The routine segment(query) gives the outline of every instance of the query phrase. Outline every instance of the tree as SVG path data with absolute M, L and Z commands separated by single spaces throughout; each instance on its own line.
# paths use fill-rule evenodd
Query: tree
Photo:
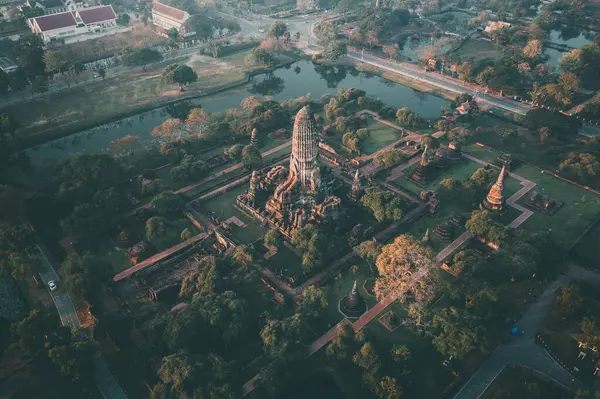
M 473 68 L 471 64 L 469 62 L 465 61 L 461 64 L 461 65 L 457 67 L 457 73 L 460 79 L 464 81 L 469 81 L 472 73 Z
M 120 180 L 123 174 L 121 167 L 117 164 L 113 158 L 108 155 L 81 155 L 70 159 L 61 165 L 59 173 L 59 179 L 62 183 L 62 187 L 74 188 L 77 187 L 100 187 L 113 184 Z
M 323 54 L 328 60 L 334 61 L 346 55 L 347 53 L 347 47 L 345 42 L 339 41 L 331 41 L 326 46 Z
M 568 72 L 563 74 L 559 75 L 558 82 L 558 87 L 560 90 L 560 100 L 566 105 L 570 104 L 576 94 L 580 91 L 581 87 L 581 80 L 574 72 Z
M 209 169 L 207 164 L 202 160 L 198 159 L 192 155 L 184 155 L 180 162 L 178 166 L 171 168 L 170 173 L 173 180 L 178 181 L 184 181 L 188 180 L 197 179 L 203 176 Z
M 478 74 L 475 78 L 476 83 L 482 86 L 483 86 L 487 87 L 490 82 L 495 75 L 496 75 L 496 69 L 490 66 L 487 66 L 483 71 Z
M 97 71 L 99 76 L 104 80 L 106 75 L 106 69 L 104 68 L 99 68 Z
M 179 39 L 179 31 L 174 27 L 167 31 L 167 35 L 171 40 L 176 41 Z
M 399 124 L 405 126 L 414 126 L 416 125 L 418 121 L 418 117 L 417 116 L 414 112 L 407 108 L 401 108 L 397 110 L 396 115 L 396 119 Z
M 211 53 L 213 57 L 214 58 L 218 58 L 221 48 L 221 43 L 215 40 L 209 40 L 207 44 L 207 48 Z
M 440 309 L 434 313 L 431 325 L 436 330 L 433 342 L 439 352 L 445 355 L 450 355 L 458 359 L 463 359 L 465 355 L 477 347 L 482 343 L 482 339 L 481 335 L 484 329 L 480 324 L 478 318 L 470 314 L 465 310 L 452 307 Z
M 411 358 L 411 353 L 409 348 L 405 345 L 398 344 L 394 344 L 391 352 L 393 360 L 398 363 L 406 361 Z
M 163 57 L 158 51 L 148 48 L 133 48 L 129 47 L 125 49 L 122 57 L 122 61 L 125 66 L 133 67 L 136 66 L 141 66 L 144 72 L 146 71 L 146 65 L 148 64 L 162 61 Z
M 363 242 L 357 246 L 353 247 L 353 251 L 369 264 L 374 263 L 381 252 L 382 245 L 375 240 L 369 240 Z
M 63 376 L 68 378 L 77 383 L 87 384 L 92 383 L 92 372 L 93 368 L 92 357 L 92 344 L 87 341 L 80 341 L 69 345 L 57 346 L 52 348 L 47 352 L 50 359 L 58 368 L 59 373 Z
M 399 48 L 398 44 L 394 44 L 392 45 L 384 45 L 383 48 L 383 52 L 391 59 L 396 59 L 399 53 Z
M 588 153 L 577 153 L 571 152 L 565 160 L 561 162 L 559 166 L 560 170 L 577 177 L 585 181 L 589 178 L 596 176 L 597 172 L 600 167 L 600 163 L 595 155 Z
M 182 211 L 184 209 L 185 205 L 181 197 L 178 195 L 170 191 L 165 191 L 155 196 L 151 201 L 151 208 L 156 212 L 161 215 L 165 215 L 172 214 Z
M 337 35 L 332 21 L 327 19 L 328 20 L 323 20 L 318 23 L 315 27 L 314 32 L 317 38 L 320 45 L 326 48 L 328 44 L 336 39 Z
M 571 314 L 577 310 L 581 305 L 583 301 L 578 286 L 572 284 L 567 287 L 563 287 L 555 301 L 559 311 L 564 314 Z
M 196 294 L 201 295 L 209 295 L 215 293 L 221 292 L 223 287 L 222 269 L 224 268 L 223 262 L 212 256 L 204 256 L 198 263 L 196 267 L 195 273 L 186 276 L 182 282 L 179 294 L 179 297 L 190 300 Z
M 540 143 L 543 144 L 547 138 L 551 136 L 551 130 L 547 127 L 540 127 L 542 128 L 538 129 L 538 133 L 540 138 Z
M 240 144 L 234 144 L 227 152 L 228 155 L 235 160 L 240 161 L 242 156 L 242 152 L 244 148 L 244 146 Z
M 17 280 L 24 280 L 35 274 L 36 270 L 35 266 L 29 258 L 24 256 L 22 253 L 14 252 L 10 254 L 8 260 L 10 265 L 10 269 L 12 277 Z
M 278 41 L 280 37 L 284 35 L 284 34 L 287 30 L 288 29 L 286 24 L 285 23 L 280 21 L 276 21 L 271 24 L 268 29 L 268 35 L 272 36 L 273 37 Z
M 180 119 L 176 118 L 171 118 L 166 120 L 152 130 L 152 135 L 156 137 L 170 138 L 177 137 L 181 136 L 182 131 L 183 123 Z
M 495 221 L 490 213 L 486 210 L 477 210 L 472 213 L 471 218 L 466 222 L 465 226 L 468 231 L 475 236 L 495 243 L 502 243 L 507 237 L 506 228 L 507 227 Z
M 190 390 L 191 386 L 190 385 L 193 381 L 194 367 L 188 358 L 185 352 L 181 351 L 174 354 L 172 354 L 163 358 L 159 371 L 159 375 L 164 383 L 172 383 L 172 391 L 177 392 L 184 392 Z
M 65 57 L 62 52 L 54 50 L 49 50 L 44 52 L 43 58 L 44 60 L 46 73 L 47 72 L 52 74 L 61 73 L 67 70 L 69 61 Z
M 535 39 L 528 41 L 528 42 L 523 49 L 523 54 L 527 57 L 533 60 L 537 59 L 543 52 L 544 51 L 542 43 L 540 40 Z
M 570 51 L 571 52 L 564 53 L 562 57 L 558 60 L 560 69 L 566 72 L 574 72 L 579 70 L 583 67 L 584 63 L 583 58 L 584 54 L 582 49 L 578 48 Z
M 245 168 L 249 170 L 256 170 L 262 167 L 263 159 L 262 161 L 262 156 L 259 149 L 254 146 L 248 145 L 243 148 L 241 155 L 241 158 Z
M 120 15 L 119 15 L 117 19 L 117 24 L 121 25 L 122 26 L 128 26 L 130 22 L 130 18 L 129 14 L 125 13 Z
M 197 81 L 197 75 L 192 68 L 184 64 L 172 64 L 165 69 L 162 75 L 164 81 L 169 84 L 178 84 L 182 92 L 185 86 Z
M 150 217 L 146 222 L 145 231 L 146 229 L 146 238 L 148 241 L 152 241 L 166 237 L 167 233 L 167 220 L 163 217 Z
M 318 317 L 321 310 L 327 307 L 327 297 L 323 289 L 311 285 L 304 290 L 298 303 L 297 310 L 305 319 L 313 321 Z
M 300 314 L 296 314 L 283 320 L 273 319 L 268 319 L 265 324 L 260 333 L 264 351 L 267 356 L 272 359 L 284 358 L 290 354 L 297 352 L 300 348 L 304 348 L 301 342 L 303 331 L 302 322 L 302 318 Z
M 50 343 L 57 344 L 67 343 L 64 340 L 64 333 L 58 325 L 58 318 L 51 314 L 35 309 L 30 312 L 26 317 L 16 323 L 12 324 L 11 328 L 12 332 L 18 340 L 20 347 L 29 354 L 35 355 L 45 350 Z M 68 335 L 68 327 L 66 331 Z
M 401 163 L 405 161 L 407 157 L 403 152 L 396 148 L 391 148 L 380 152 L 378 152 L 372 162 L 377 166 L 380 166 L 386 168 L 390 168 L 396 164 Z
M 204 130 L 208 123 L 209 119 L 209 115 L 205 112 L 203 108 L 197 107 L 191 110 L 187 116 L 185 123 L 186 130 L 190 133 L 197 134 L 201 134 Z
M 404 204 L 400 198 L 388 191 L 385 191 L 374 187 L 367 189 L 361 200 L 361 204 L 367 208 L 370 209 L 374 216 L 379 222 L 396 220 L 394 221 L 401 220 L 403 213 L 402 209 Z
M 385 245 L 377 259 L 376 264 L 380 276 L 376 281 L 375 289 L 376 295 L 380 299 L 393 295 L 404 301 L 409 294 L 413 295 L 416 301 L 425 301 L 431 299 L 435 294 L 437 286 L 431 275 L 436 263 L 430 248 L 424 247 L 420 242 L 407 235 L 399 235 L 392 243 Z
M 383 376 L 380 380 L 377 385 L 375 391 L 378 397 L 384 399 L 397 399 L 401 397 L 402 391 L 398 385 L 396 378 L 391 377 L 387 376 Z
M 374 375 L 383 366 L 382 362 L 376 352 L 374 346 L 369 342 L 365 342 L 359 351 L 354 355 L 352 360 L 354 364 L 363 369 L 368 373 Z
M 264 238 L 264 244 L 267 246 L 273 246 L 278 247 L 283 244 L 283 237 L 278 228 L 271 228 L 265 233 Z

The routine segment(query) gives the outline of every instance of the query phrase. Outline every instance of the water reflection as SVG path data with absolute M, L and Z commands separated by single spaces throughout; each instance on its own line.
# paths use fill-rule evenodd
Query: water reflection
M 285 87 L 284 80 L 274 75 L 274 73 L 269 73 L 265 75 L 264 74 L 262 80 L 257 83 L 255 83 L 250 87 L 249 92 L 253 94 L 259 94 L 263 96 L 273 96 L 279 94 L 283 91 Z M 260 77 L 257 78 L 260 79 Z
M 229 108 L 238 107 L 243 99 L 250 95 L 271 96 L 276 102 L 305 95 L 309 93 L 315 98 L 319 98 L 325 94 L 337 94 L 337 87 L 349 88 L 355 87 L 365 91 L 369 97 L 380 98 L 382 102 L 397 107 L 409 107 L 426 120 L 439 117 L 439 111 L 442 106 L 448 106 L 449 102 L 444 99 L 415 91 L 411 88 L 386 80 L 373 73 L 360 72 L 353 68 L 345 67 L 316 65 L 309 61 L 300 61 L 288 69 L 280 69 L 269 75 L 256 76 L 252 83 L 202 98 L 177 103 L 170 106 L 157 109 L 84 131 L 31 149 L 27 151 L 35 166 L 51 165 L 78 154 L 89 153 L 107 152 L 110 142 L 135 133 L 144 146 L 153 145 L 152 129 L 170 117 L 183 117 L 190 108 L 201 106 L 208 112 L 220 112 Z

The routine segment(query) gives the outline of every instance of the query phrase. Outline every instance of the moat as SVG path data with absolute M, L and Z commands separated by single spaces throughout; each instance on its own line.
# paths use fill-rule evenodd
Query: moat
M 250 84 L 191 101 L 192 105 L 200 105 L 208 112 L 218 112 L 239 106 L 240 102 L 249 95 L 270 96 L 277 102 L 309 94 L 316 100 L 325 94 L 337 94 L 337 89 L 354 87 L 366 91 L 370 97 L 379 98 L 386 104 L 397 107 L 408 107 L 425 119 L 436 120 L 442 107 L 448 107 L 451 103 L 444 99 L 414 90 L 406 86 L 398 84 L 371 73 L 360 72 L 353 68 L 345 67 L 330 67 L 316 65 L 309 61 L 300 61 L 288 67 L 276 70 L 273 74 L 256 76 Z M 140 136 L 147 143 L 152 143 L 153 138 L 151 134 L 152 129 L 163 121 L 171 117 L 167 111 L 167 106 L 102 126 L 97 127 L 30 148 L 27 152 L 35 166 L 51 165 L 79 154 L 105 152 L 110 142 L 121 137 L 132 134 Z

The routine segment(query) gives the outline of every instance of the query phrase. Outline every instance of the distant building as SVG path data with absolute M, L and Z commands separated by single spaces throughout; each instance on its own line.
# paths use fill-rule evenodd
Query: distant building
M 484 31 L 486 32 L 484 33 L 490 34 L 496 31 L 500 30 L 504 28 L 509 28 L 513 25 L 509 23 L 501 21 L 496 21 L 492 22 L 490 21 L 486 27 Z
M 156 1 L 153 1 L 152 16 L 153 23 L 157 28 L 157 32 L 163 36 L 167 36 L 169 30 L 176 29 L 181 37 L 186 37 L 194 35 L 196 32 L 191 29 L 187 29 L 186 22 L 191 18 L 190 14 L 185 11 L 176 8 Z
M 300 10 L 316 10 L 318 7 L 318 2 L 315 0 L 297 0 L 297 8 Z
M 28 19 L 27 22 L 33 33 L 40 35 L 43 41 L 47 43 L 54 40 L 81 35 L 101 32 L 108 28 L 116 26 L 117 17 L 111 5 L 107 5 L 76 10 L 37 17 Z

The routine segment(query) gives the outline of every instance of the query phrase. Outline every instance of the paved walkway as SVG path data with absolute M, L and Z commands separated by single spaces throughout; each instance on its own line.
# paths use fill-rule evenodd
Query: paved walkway
M 522 214 L 510 223 L 508 227 L 514 228 L 518 227 L 534 214 L 534 212 L 516 203 L 519 199 L 536 186 L 537 184 L 512 172 L 508 172 L 509 176 L 520 181 L 523 187 L 505 201 L 508 205 L 520 211 Z M 463 156 L 468 159 L 484 166 L 491 165 L 487 162 L 483 161 L 468 154 L 463 154 Z
M 113 281 L 117 282 L 124 279 L 141 270 L 151 266 L 156 263 L 168 257 L 173 254 L 182 250 L 192 245 L 201 240 L 205 239 L 208 235 L 207 233 L 203 232 L 187 240 L 168 249 L 164 251 L 154 255 L 147 259 L 117 274 L 113 277 Z

